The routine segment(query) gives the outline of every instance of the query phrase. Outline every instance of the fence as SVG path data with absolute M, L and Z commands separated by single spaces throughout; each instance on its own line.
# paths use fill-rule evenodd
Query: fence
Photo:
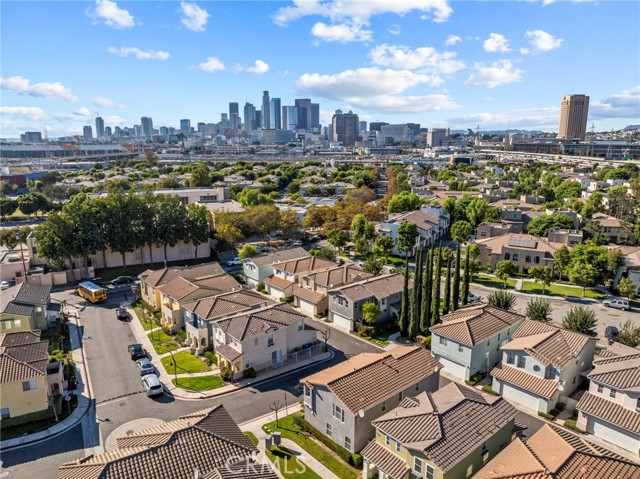
M 288 353 L 286 356 L 283 355 L 282 359 L 278 362 L 267 361 L 267 362 L 252 365 L 258 375 L 272 371 L 285 368 L 303 361 L 308 360 L 323 353 L 324 351 L 324 343 L 317 340 L 314 344 L 313 342 L 310 347 L 301 350 Z

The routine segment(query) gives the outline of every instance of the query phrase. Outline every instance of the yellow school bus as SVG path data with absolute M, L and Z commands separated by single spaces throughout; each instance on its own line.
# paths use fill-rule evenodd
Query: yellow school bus
M 86 281 L 79 284 L 77 291 L 78 295 L 93 303 L 96 303 L 107 300 L 107 294 L 105 289 L 91 282 Z

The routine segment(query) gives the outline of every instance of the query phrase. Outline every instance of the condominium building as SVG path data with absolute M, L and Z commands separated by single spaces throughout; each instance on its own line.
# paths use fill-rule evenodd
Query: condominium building
M 565 95 L 561 101 L 560 119 L 558 136 L 561 138 L 572 138 L 584 140 L 586 131 L 589 103 L 589 96 L 581 94 Z

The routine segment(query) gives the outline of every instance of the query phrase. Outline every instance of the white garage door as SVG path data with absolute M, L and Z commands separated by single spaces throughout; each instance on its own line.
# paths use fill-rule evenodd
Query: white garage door
M 614 426 L 596 418 L 589 417 L 587 424 L 587 431 L 595 436 L 613 444 L 615 444 L 621 447 L 637 452 L 639 441 L 625 434 Z
M 315 304 L 304 299 L 300 298 L 298 298 L 298 304 L 300 309 L 305 312 L 312 315 L 312 316 L 315 315 Z
M 502 392 L 502 396 L 506 399 L 511 400 L 520 404 L 535 411 L 539 411 L 539 398 L 525 391 L 504 383 L 503 383 Z
M 465 366 L 456 363 L 446 358 L 441 357 L 437 359 L 444 367 L 444 371 L 450 374 L 463 379 L 468 379 L 468 371 Z
M 268 284 L 266 286 L 267 293 L 275 299 L 279 299 L 283 297 L 284 297 L 284 295 L 283 291 L 275 288 Z
M 346 329 L 350 331 L 352 331 L 353 323 L 347 318 L 332 312 L 331 315 L 331 321 L 333 322 L 337 325 Z

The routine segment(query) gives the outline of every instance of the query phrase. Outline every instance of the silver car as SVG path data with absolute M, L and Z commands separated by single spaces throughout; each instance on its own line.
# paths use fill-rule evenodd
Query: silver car
M 136 366 L 141 376 L 144 376 L 150 374 L 154 374 L 155 372 L 154 366 L 148 358 L 143 358 L 136 361 Z
M 154 396 L 163 394 L 163 387 L 158 378 L 153 374 L 147 374 L 141 378 L 142 384 L 147 396 Z
M 621 298 L 617 298 L 613 297 L 611 298 L 606 298 L 603 302 L 603 306 L 619 309 L 625 311 L 629 310 L 630 308 L 628 300 Z

